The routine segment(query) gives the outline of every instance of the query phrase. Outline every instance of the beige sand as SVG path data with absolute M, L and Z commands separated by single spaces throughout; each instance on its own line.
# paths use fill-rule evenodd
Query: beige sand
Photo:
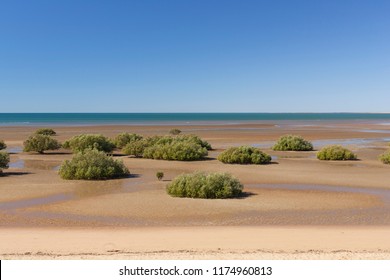
M 60 179 L 56 170 L 59 164 L 73 155 L 63 151 L 41 155 L 20 152 L 23 141 L 36 128 L 28 127 L 0 127 L 0 136 L 14 152 L 11 156 L 11 161 L 15 166 L 7 170 L 0 180 L 0 236 L 2 240 L 0 254 L 7 258 L 252 258 L 388 258 L 389 245 L 385 237 L 390 232 L 389 168 L 378 161 L 378 156 L 389 147 L 381 138 L 388 137 L 387 133 L 361 132 L 368 129 L 383 130 L 381 125 L 350 123 L 323 123 L 312 126 L 294 126 L 269 122 L 262 124 L 177 126 L 185 133 L 194 133 L 208 140 L 215 149 L 209 153 L 209 160 L 194 162 L 177 162 L 140 159 L 120 156 L 133 174 L 131 178 L 98 182 L 66 181 Z M 246 196 L 240 199 L 222 200 L 201 200 L 173 198 L 164 193 L 166 184 L 178 174 L 195 170 L 231 172 L 244 183 Z M 269 148 L 278 137 L 287 133 L 300 134 L 312 140 L 337 139 L 344 141 L 351 138 L 367 138 L 373 140 L 366 142 L 347 142 L 349 148 L 358 153 L 360 160 L 351 162 L 322 162 L 315 159 L 315 152 L 274 152 Z M 264 166 L 226 165 L 215 160 L 219 152 L 230 145 L 259 144 L 264 150 L 277 158 L 274 164 Z M 92 126 L 88 127 L 55 127 L 60 142 L 79 133 L 102 133 L 110 137 L 124 131 L 134 132 L 149 135 L 167 133 L 172 126 Z M 159 183 L 154 174 L 160 170 L 165 172 L 165 180 Z M 118 251 L 107 252 L 103 244 L 116 244 L 112 250 Z M 319 189 L 310 189 L 310 185 L 325 185 Z M 315 148 L 327 143 L 338 142 L 332 140 L 327 142 L 319 142 Z M 286 185 L 308 186 L 305 190 Z M 138 240 L 128 245 L 126 240 Z
M 361 228 L 351 227 L 217 227 L 144 228 L 128 229 L 5 229 L 0 231 L 1 243 L 0 247 L 2 259 L 390 259 L 390 228 L 366 227 Z

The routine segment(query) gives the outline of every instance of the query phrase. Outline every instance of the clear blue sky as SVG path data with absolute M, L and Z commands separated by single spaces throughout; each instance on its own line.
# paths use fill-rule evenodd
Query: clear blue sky
M 0 80 L 1 112 L 341 112 L 390 112 L 390 1 L 328 0 L 287 1 L 269 0 L 176 0 L 105 0 L 67 0 L 61 1 L 45 0 L 5 0 L 0 2 Z

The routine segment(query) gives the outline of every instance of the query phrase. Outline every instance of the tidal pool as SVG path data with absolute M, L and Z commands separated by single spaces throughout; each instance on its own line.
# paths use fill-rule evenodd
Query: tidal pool
M 248 184 L 245 186 L 252 188 L 274 189 L 283 190 L 295 190 L 300 191 L 304 190 L 309 191 L 318 191 L 333 192 L 354 193 L 370 195 L 373 195 L 379 198 L 390 207 L 390 189 L 372 188 L 352 187 L 338 186 L 316 185 L 307 185 L 303 184 L 298 185 L 292 184 Z
M 18 159 L 17 161 L 13 162 L 12 161 L 9 165 L 10 168 L 22 169 L 27 168 L 31 169 L 44 170 L 58 170 L 60 166 L 60 162 L 56 161 L 35 160 L 30 160 Z
M 246 184 L 244 189 L 254 189 L 277 190 L 281 192 L 269 193 L 264 193 L 268 198 L 281 195 L 281 199 L 297 199 L 297 203 L 304 203 L 304 199 L 301 199 L 287 191 L 295 191 L 304 198 L 306 190 L 311 198 L 317 190 L 319 196 L 324 195 L 322 192 L 340 193 L 341 198 L 332 195 L 330 199 L 335 198 L 340 204 L 340 199 L 354 200 L 356 196 L 345 196 L 346 193 L 363 195 L 356 198 L 357 202 L 365 200 L 365 196 L 374 202 L 360 206 L 358 202 L 345 207 L 321 207 L 321 201 L 317 207 L 308 209 L 293 205 L 292 208 L 278 207 L 265 208 L 255 206 L 254 203 L 268 203 L 264 200 L 256 200 L 262 193 L 244 198 L 218 201 L 221 205 L 221 210 L 213 209 L 215 216 L 197 215 L 198 211 L 195 206 L 193 215 L 184 219 L 170 215 L 166 218 L 156 217 L 152 215 L 142 218 L 132 215 L 130 210 L 128 215 L 113 214 L 109 216 L 93 214 L 86 214 L 75 212 L 67 212 L 66 208 L 57 208 L 66 210 L 45 210 L 39 206 L 76 201 L 82 204 L 84 200 L 103 195 L 128 193 L 141 191 L 152 187 L 135 178 L 109 181 L 97 182 L 85 182 L 75 187 L 71 193 L 61 193 L 40 198 L 27 199 L 11 202 L 0 203 L 0 209 L 3 213 L 23 218 L 18 224 L 22 226 L 38 224 L 80 226 L 193 226 L 226 225 L 324 225 L 390 225 L 390 189 L 318 185 L 296 184 Z M 200 200 L 190 200 L 200 207 L 213 201 Z M 103 199 L 112 199 L 112 208 L 116 207 L 115 202 L 116 196 L 108 196 Z M 240 210 L 230 210 L 232 205 L 237 208 L 238 204 L 247 205 Z M 179 203 L 176 210 L 181 211 Z M 172 199 L 171 203 L 175 203 L 176 199 Z M 160 199 L 165 199 L 163 193 Z
M 23 160 L 17 160 L 17 161 L 9 163 L 9 168 L 13 168 L 22 169 L 25 167 L 25 161 Z
M 367 147 L 373 144 L 373 143 L 382 142 L 390 142 L 390 138 L 389 137 L 385 137 L 383 138 L 361 138 L 339 139 L 329 139 L 315 140 L 311 141 L 314 147 L 317 148 L 321 148 L 328 145 L 354 145 L 363 147 Z M 277 142 L 275 141 L 261 141 L 263 142 L 251 144 L 251 146 L 259 148 L 270 148 Z
M 7 152 L 11 154 L 15 154 L 20 153 L 23 151 L 23 148 L 19 146 L 15 146 L 17 147 L 10 147 L 6 149 Z
M 353 145 L 365 147 L 369 146 L 373 143 L 380 142 L 389 142 L 390 138 L 353 138 L 349 139 L 332 139 L 316 140 L 312 141 L 314 147 L 321 147 L 329 145 Z
M 51 195 L 33 198 L 19 200 L 7 202 L 0 202 L 0 210 L 13 210 L 45 205 L 63 202 L 73 200 L 78 200 L 98 196 L 107 194 L 122 193 L 129 193 L 138 191 L 140 182 L 129 182 L 128 179 L 117 179 L 119 180 L 107 181 L 86 181 L 81 185 L 76 185 L 70 192 L 64 193 L 59 193 Z

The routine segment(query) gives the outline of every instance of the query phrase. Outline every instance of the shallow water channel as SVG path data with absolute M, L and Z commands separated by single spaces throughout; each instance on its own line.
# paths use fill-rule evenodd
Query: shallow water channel
M 60 162 L 56 161 L 35 160 L 27 159 L 19 159 L 9 164 L 9 168 L 22 169 L 27 168 L 31 169 L 46 170 L 58 170 L 60 166 Z
M 118 193 L 130 193 L 139 190 L 139 186 L 140 182 L 129 182 L 125 179 L 122 179 L 121 182 L 117 182 L 103 185 L 102 182 L 85 182 L 82 186 L 78 186 L 74 187 L 72 192 L 62 193 L 55 194 L 42 197 L 18 200 L 14 201 L 6 202 L 0 202 L 0 210 L 6 211 L 10 211 L 32 207 L 41 206 L 64 202 L 72 200 L 79 200 L 98 196 L 102 195 Z
M 390 138 L 388 137 L 384 137 L 382 138 L 361 138 L 339 139 L 331 139 L 315 140 L 311 141 L 315 149 L 317 149 L 330 145 L 350 145 L 362 147 L 366 147 L 364 148 L 371 147 L 374 143 L 385 142 L 390 142 Z M 250 146 L 253 146 L 259 148 L 270 148 L 277 142 L 273 141 L 264 141 L 260 143 L 255 143 Z
M 322 209 L 319 205 L 318 209 L 308 209 L 259 210 L 231 211 L 230 214 L 225 214 L 222 220 L 211 220 L 207 217 L 194 215 L 191 219 L 184 220 L 168 219 L 143 219 L 132 217 L 118 217 L 75 214 L 64 212 L 49 212 L 38 208 L 41 206 L 67 202 L 67 201 L 87 199 L 102 195 L 107 195 L 115 193 L 131 193 L 147 188 L 139 182 L 125 180 L 121 183 L 109 186 L 99 185 L 90 182 L 74 189 L 73 192 L 56 194 L 43 197 L 0 203 L 0 211 L 6 214 L 23 217 L 33 224 L 40 220 L 39 224 L 49 222 L 67 223 L 71 225 L 133 226 L 166 226 L 219 225 L 343 225 L 390 225 L 390 189 L 369 188 L 319 185 L 252 184 L 247 184 L 245 188 L 252 189 L 259 188 L 269 190 L 284 190 L 300 192 L 304 191 L 319 192 L 327 192 L 359 194 L 377 198 L 380 203 L 367 207 L 354 207 L 339 209 Z M 249 197 L 238 200 L 244 204 Z M 231 202 L 237 203 L 237 199 Z M 202 201 L 198 200 L 201 206 Z
M 328 192 L 343 194 L 354 194 L 367 195 L 367 199 L 376 198 L 380 202 L 369 207 L 361 207 L 359 206 L 342 209 L 322 209 L 320 204 L 318 209 L 302 210 L 279 210 L 262 213 L 261 217 L 257 217 L 258 221 L 263 224 L 300 225 L 390 225 L 390 189 L 378 188 L 349 187 L 341 186 L 313 185 L 299 184 L 300 185 L 286 184 L 249 184 L 245 187 L 252 188 L 259 188 L 267 190 L 277 190 L 321 192 Z
M 341 186 L 314 185 L 309 185 L 301 184 L 297 185 L 293 184 L 246 184 L 247 187 L 255 188 L 274 189 L 282 190 L 317 191 L 333 192 L 344 193 L 356 193 L 360 194 L 373 195 L 381 199 L 384 203 L 390 207 L 390 189 L 376 188 L 349 187 Z

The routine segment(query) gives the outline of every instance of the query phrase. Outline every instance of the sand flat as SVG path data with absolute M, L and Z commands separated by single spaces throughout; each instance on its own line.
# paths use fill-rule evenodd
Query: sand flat
M 72 229 L 0 229 L 1 241 L 0 250 L 2 259 L 388 259 L 390 255 L 390 227 L 205 227 L 176 227 L 150 228 L 137 227 L 129 229 L 92 229 L 88 228 Z
M 390 134 L 378 124 L 350 122 L 326 122 L 307 125 L 303 122 L 283 124 L 266 122 L 230 125 L 196 125 L 178 126 L 185 134 L 194 133 L 209 141 L 214 148 L 207 160 L 194 162 L 181 162 L 138 159 L 120 155 L 120 151 L 116 152 L 116 157 L 122 159 L 133 175 L 128 178 L 98 182 L 68 181 L 60 179 L 57 173 L 58 165 L 72 156 L 68 151 L 62 150 L 41 155 L 21 152 L 22 143 L 36 127 L 0 127 L 0 135 L 12 150 L 11 159 L 12 166 L 0 179 L 0 235 L 3 240 L 0 253 L 6 258 L 201 258 L 269 258 L 333 258 L 388 258 L 389 244 L 385 239 L 390 227 L 390 186 L 388 182 L 390 168 L 377 160 L 378 156 L 388 149 L 388 138 Z M 238 177 L 245 186 L 245 196 L 239 199 L 221 200 L 207 200 L 172 198 L 165 193 L 166 186 L 177 174 L 195 171 L 229 172 Z M 316 150 L 328 143 L 341 142 L 358 154 L 360 160 L 347 162 L 320 162 L 315 157 L 316 152 L 275 152 L 269 148 L 277 138 L 286 133 L 299 134 L 314 141 Z M 114 126 L 54 127 L 58 134 L 57 139 L 61 141 L 80 133 L 102 133 L 110 138 L 123 131 L 147 135 L 166 134 L 172 126 L 139 125 L 135 126 L 120 125 Z M 218 162 L 216 158 L 223 149 L 244 144 L 257 145 L 274 157 L 273 164 L 262 166 L 228 165 Z M 158 181 L 154 174 L 160 170 L 165 172 L 164 181 Z M 115 248 L 106 250 L 104 244 L 116 244 Z M 137 244 L 126 245 L 126 240 L 138 240 Z M 293 186 L 305 186 L 298 190 Z M 90 242 L 86 236 L 93 236 Z

